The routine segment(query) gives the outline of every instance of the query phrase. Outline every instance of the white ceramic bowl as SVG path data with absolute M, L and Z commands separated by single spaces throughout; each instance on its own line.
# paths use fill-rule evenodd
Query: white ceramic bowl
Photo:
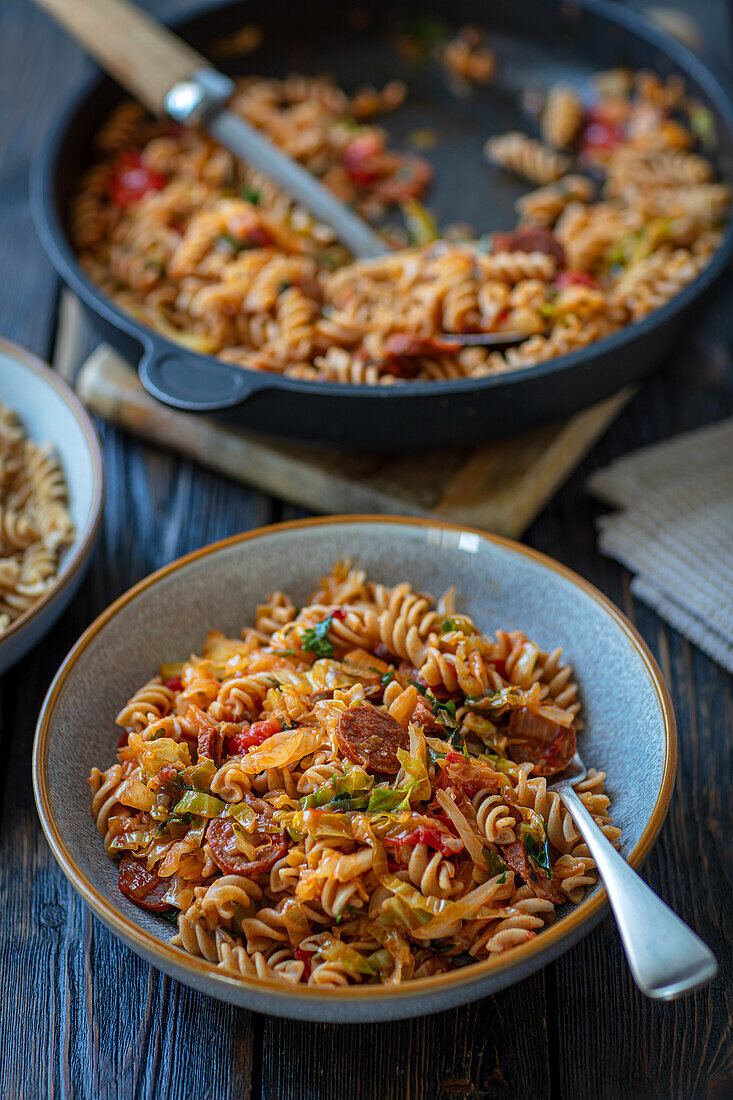
M 607 599 L 580 577 L 543 555 L 512 542 L 475 531 L 430 521 L 371 517 L 339 517 L 279 525 L 250 532 L 200 550 L 158 571 L 117 600 L 85 633 L 68 656 L 50 688 L 38 724 L 34 754 L 34 780 L 38 808 L 47 838 L 67 877 L 101 920 L 136 952 L 173 977 L 224 1000 L 267 1013 L 311 1020 L 374 1021 L 434 1012 L 487 995 L 532 973 L 575 943 L 605 914 L 605 891 L 597 886 L 578 907 L 565 906 L 555 923 L 532 940 L 489 961 L 394 987 L 375 985 L 323 990 L 230 978 L 205 961 L 169 946 L 170 924 L 132 904 L 119 894 L 117 866 L 107 858 L 90 811 L 87 777 L 93 764 L 106 768 L 114 759 L 117 740 L 113 719 L 123 703 L 163 662 L 199 649 L 209 627 L 235 634 L 254 617 L 255 605 L 273 589 L 286 589 L 299 604 L 336 559 L 351 557 L 374 578 L 390 585 L 407 578 L 418 589 L 436 594 L 456 583 L 460 609 L 468 611 L 483 630 L 522 628 L 544 648 L 562 645 L 580 683 L 586 723 L 578 742 L 586 763 L 606 771 L 614 819 L 623 828 L 623 854 L 637 867 L 649 851 L 664 819 L 675 776 L 676 736 L 671 703 L 654 660 L 635 629 Z
M 51 442 L 61 460 L 69 491 L 69 508 L 76 532 L 73 544 L 63 552 L 57 577 L 45 595 L 14 621 L 0 636 L 0 674 L 15 663 L 43 637 L 63 612 L 80 584 L 101 520 L 104 482 L 102 454 L 94 427 L 84 408 L 66 384 L 36 356 L 0 337 L 0 400 L 19 416 L 26 434 L 36 443 Z

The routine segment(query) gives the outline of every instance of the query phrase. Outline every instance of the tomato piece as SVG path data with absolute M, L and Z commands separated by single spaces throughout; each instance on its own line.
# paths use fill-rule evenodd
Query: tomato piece
M 256 859 L 250 860 L 239 848 L 232 820 L 226 817 L 218 817 L 209 822 L 206 832 L 206 839 L 210 847 L 214 861 L 224 874 L 236 874 L 248 877 L 255 877 L 265 871 L 269 871 L 276 861 L 284 856 L 288 850 L 288 842 L 284 831 L 269 844 L 258 850 Z
M 385 836 L 384 845 L 388 847 L 400 847 L 407 845 L 424 844 L 428 847 L 446 856 L 454 856 L 464 849 L 463 842 L 457 837 L 444 831 L 437 823 L 433 826 L 421 824 L 411 829 L 407 828 L 390 835 Z
M 378 160 L 384 149 L 384 140 L 378 131 L 371 130 L 360 134 L 353 138 L 343 149 L 341 155 L 341 161 L 343 165 L 353 182 L 362 185 L 367 185 L 380 177 Z
M 569 764 L 576 752 L 576 740 L 574 728 L 570 727 L 560 731 L 556 739 L 541 755 L 533 769 L 533 775 L 548 777 L 564 770 Z
M 311 975 L 311 954 L 299 947 L 293 950 L 293 956 L 295 959 L 304 963 L 304 969 L 303 976 L 306 981 L 308 981 Z
M 276 717 L 256 722 L 239 733 L 225 739 L 225 747 L 228 755 L 239 755 L 245 752 L 250 748 L 261 744 L 267 739 L 277 733 L 281 732 L 281 725 Z
M 254 225 L 247 230 L 246 236 L 248 243 L 255 247 L 268 247 L 274 243 L 272 236 L 264 226 L 260 225 Z
M 164 682 L 164 687 L 170 690 L 176 691 L 180 691 L 183 689 L 183 685 L 181 677 L 176 677 Z
M 169 887 L 169 883 L 147 868 L 144 861 L 136 859 L 131 853 L 127 852 L 122 858 L 119 869 L 118 884 L 121 893 L 129 900 L 140 907 L 152 912 L 163 912 L 171 908 L 170 903 L 162 900 Z
M 414 154 L 386 154 L 382 159 L 382 177 L 371 188 L 373 194 L 387 203 L 399 203 L 410 198 L 420 198 L 433 179 L 433 172 L 430 165 L 425 159 Z
M 142 165 L 140 153 L 133 149 L 122 154 L 117 166 L 110 179 L 108 192 L 111 202 L 120 207 L 126 207 L 135 204 L 148 192 L 161 190 L 167 184 L 167 176 Z
M 622 142 L 624 137 L 623 129 L 619 122 L 604 113 L 601 107 L 591 108 L 588 114 L 586 124 L 581 136 L 580 144 L 582 153 L 592 157 L 594 152 L 610 151 Z
M 127 746 L 128 742 L 129 735 L 128 731 L 124 731 L 120 736 L 118 740 L 118 748 L 121 748 Z
M 579 285 L 591 288 L 597 288 L 599 285 L 598 280 L 591 274 L 582 270 L 568 269 L 559 273 L 555 280 L 555 285 L 561 288 L 574 285 Z

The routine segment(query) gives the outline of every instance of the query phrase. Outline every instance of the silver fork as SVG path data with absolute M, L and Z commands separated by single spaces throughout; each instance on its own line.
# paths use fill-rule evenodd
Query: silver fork
M 672 1000 L 713 981 L 718 971 L 718 964 L 711 950 L 652 890 L 616 850 L 604 835 L 574 789 L 574 785 L 586 777 L 587 769 L 577 752 L 560 779 L 548 787 L 558 793 L 580 831 L 604 883 L 633 977 L 640 990 L 649 997 L 662 1000 Z

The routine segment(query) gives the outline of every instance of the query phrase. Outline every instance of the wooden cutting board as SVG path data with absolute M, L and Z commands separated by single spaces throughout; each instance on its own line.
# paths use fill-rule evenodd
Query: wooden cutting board
M 151 398 L 140 384 L 136 371 L 105 344 L 100 346 L 80 365 L 85 342 L 84 323 L 77 302 L 67 297 L 61 311 L 56 368 L 75 384 L 80 398 L 92 412 L 130 432 L 270 494 L 314 511 L 326 513 L 367 512 L 427 516 L 462 523 L 518 538 L 604 432 L 631 397 L 631 387 L 570 418 L 472 451 L 440 451 L 403 455 L 359 455 L 281 444 L 245 433 L 205 417 L 172 409 Z

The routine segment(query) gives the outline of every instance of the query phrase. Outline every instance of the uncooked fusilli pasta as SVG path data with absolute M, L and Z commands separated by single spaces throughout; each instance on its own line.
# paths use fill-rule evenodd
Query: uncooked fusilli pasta
M 67 486 L 61 465 L 50 446 L 37 444 L 29 439 L 16 415 L 0 401 L 0 634 L 45 595 L 56 579 L 61 552 L 73 541 L 74 529 L 67 507 L 68 497 Z
M 575 681 L 559 647 L 547 653 L 517 630 L 488 636 L 455 609 L 452 589 L 436 602 L 404 582 L 391 587 L 369 581 L 363 571 L 339 562 L 298 612 L 284 592 L 273 593 L 238 639 L 210 632 L 200 656 L 162 669 L 120 710 L 118 762 L 90 776 L 93 814 L 110 858 L 120 858 L 119 887 L 126 899 L 178 923 L 172 943 L 235 976 L 318 987 L 381 982 L 392 984 L 485 960 L 536 937 L 564 902 L 578 903 L 596 879 L 593 861 L 562 801 L 546 784 L 573 757 L 580 705 Z M 620 837 L 609 815 L 603 773 L 591 769 L 576 790 L 608 838 Z

